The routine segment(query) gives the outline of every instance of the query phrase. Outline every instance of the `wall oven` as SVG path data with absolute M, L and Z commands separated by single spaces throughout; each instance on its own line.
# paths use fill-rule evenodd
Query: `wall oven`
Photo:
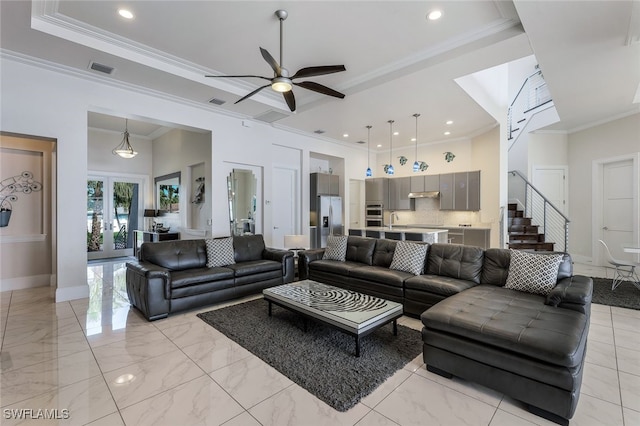
M 365 217 L 366 227 L 383 227 L 383 204 L 367 204 L 365 210 Z

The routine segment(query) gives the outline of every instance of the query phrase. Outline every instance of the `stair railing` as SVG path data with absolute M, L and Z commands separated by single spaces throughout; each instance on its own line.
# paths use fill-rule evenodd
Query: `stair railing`
M 555 243 L 554 250 L 565 252 L 568 250 L 568 243 L 569 219 L 555 206 L 517 170 L 508 171 L 509 179 L 508 183 L 509 199 L 516 199 L 524 210 L 524 215 L 531 218 L 533 223 L 542 228 L 542 232 L 545 236 L 545 241 Z
M 525 114 L 539 107 L 552 101 L 546 82 L 543 77 L 541 70 L 538 71 L 526 78 L 510 106 L 508 110 L 508 140 L 512 140 L 514 133 L 522 128 L 526 119 Z

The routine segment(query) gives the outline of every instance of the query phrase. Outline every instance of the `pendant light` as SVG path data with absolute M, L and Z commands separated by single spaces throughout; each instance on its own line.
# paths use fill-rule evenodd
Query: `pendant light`
M 389 175 L 393 175 L 394 173 L 394 168 L 392 164 L 392 144 L 393 130 L 393 126 L 394 120 L 389 120 L 388 122 L 390 125 L 390 149 L 389 154 L 390 158 L 389 165 L 387 170 L 387 174 Z
M 139 153 L 134 150 L 129 141 L 128 122 L 125 118 L 125 130 L 123 134 L 123 138 L 121 143 L 111 151 L 114 155 L 118 155 L 123 158 L 129 159 L 134 157 Z
M 372 127 L 371 125 L 367 125 L 366 127 L 368 131 L 367 144 L 367 145 L 368 166 L 366 172 L 366 177 L 371 177 L 372 175 L 372 171 L 370 167 L 370 130 Z
M 420 164 L 418 161 L 417 153 L 418 137 L 418 117 L 421 115 L 417 113 L 412 115 L 415 117 L 416 124 L 415 139 L 415 161 L 413 165 L 413 172 L 418 172 L 420 169 Z

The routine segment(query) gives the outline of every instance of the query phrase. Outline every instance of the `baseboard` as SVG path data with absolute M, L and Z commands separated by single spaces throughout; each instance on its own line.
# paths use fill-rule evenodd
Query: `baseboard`
M 50 286 L 51 282 L 51 274 L 42 274 L 33 276 L 21 277 L 5 279 L 0 280 L 0 292 L 18 290 L 40 287 L 46 287 Z
M 55 298 L 56 303 L 72 300 L 87 298 L 89 297 L 89 287 L 87 284 L 78 286 L 57 288 Z

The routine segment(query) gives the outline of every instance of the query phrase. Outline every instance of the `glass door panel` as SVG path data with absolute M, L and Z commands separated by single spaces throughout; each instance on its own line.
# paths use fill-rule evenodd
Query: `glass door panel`
M 87 251 L 91 254 L 90 258 L 98 258 L 91 255 L 103 251 L 104 231 L 104 180 L 100 179 L 91 179 L 87 181 Z

